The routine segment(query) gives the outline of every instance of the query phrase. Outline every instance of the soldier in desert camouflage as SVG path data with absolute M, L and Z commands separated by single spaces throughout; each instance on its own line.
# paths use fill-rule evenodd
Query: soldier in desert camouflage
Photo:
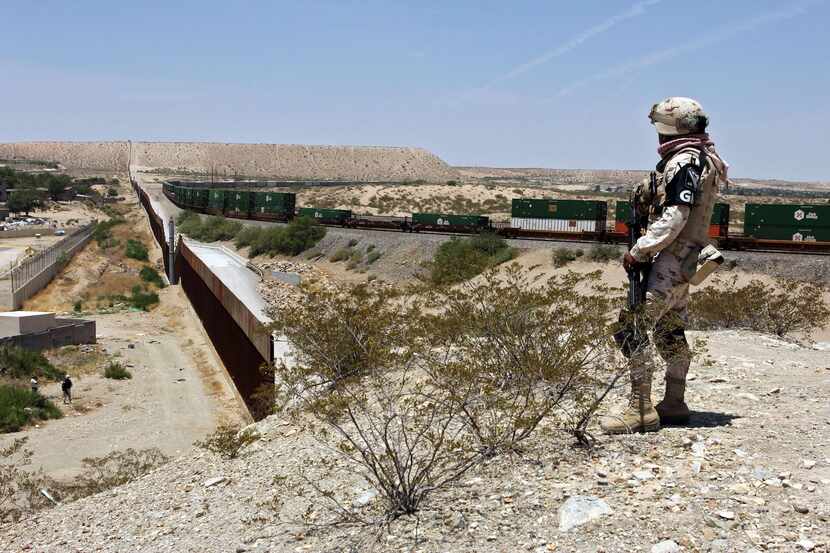
M 601 421 L 601 427 L 607 433 L 617 434 L 659 430 L 660 424 L 683 424 L 689 421 L 689 410 L 684 399 L 687 374 L 692 356 L 685 336 L 690 279 L 696 273 L 699 254 L 709 243 L 708 228 L 719 187 L 726 182 L 728 165 L 719 157 L 706 130 L 708 118 L 699 103 L 689 98 L 673 97 L 654 105 L 648 117 L 658 132 L 660 161 L 656 168 L 656 190 L 650 190 L 648 183 L 637 188 L 642 204 L 650 208 L 650 223 L 646 232 L 624 256 L 623 263 L 627 269 L 637 263 L 654 261 L 648 279 L 643 317 L 646 328 L 651 329 L 651 341 L 646 337 L 634 347 L 629 357 L 631 392 L 628 406 L 621 414 L 605 416 Z M 655 367 L 652 342 L 666 365 L 666 390 L 664 399 L 653 407 L 651 398 L 652 375 Z

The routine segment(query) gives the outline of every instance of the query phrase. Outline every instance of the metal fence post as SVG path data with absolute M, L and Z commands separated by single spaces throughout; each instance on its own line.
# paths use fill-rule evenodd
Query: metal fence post
M 175 250 L 175 223 L 173 217 L 170 217 L 168 224 L 168 260 L 169 274 L 168 276 L 171 286 L 178 283 L 175 266 L 175 257 L 176 259 Z

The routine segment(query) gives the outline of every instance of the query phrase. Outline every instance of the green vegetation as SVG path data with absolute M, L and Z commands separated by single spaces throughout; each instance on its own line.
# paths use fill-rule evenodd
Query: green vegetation
M 101 248 L 108 249 L 116 246 L 120 243 L 112 236 L 112 228 L 118 225 L 126 223 L 126 221 L 121 215 L 116 213 L 110 219 L 103 221 L 97 223 L 94 231 L 93 232 L 93 237 Z
M 596 262 L 603 263 L 618 261 L 622 258 L 622 252 L 619 247 L 604 244 L 600 244 L 592 247 L 587 256 L 589 260 Z
M 370 265 L 377 261 L 382 255 L 380 252 L 370 250 L 367 256 L 366 262 L 369 266 Z
M 63 375 L 41 352 L 21 348 L 13 346 L 0 347 L 0 369 L 3 369 L 2 374 L 8 377 L 18 379 L 28 379 L 34 376 L 40 378 L 44 378 L 55 380 L 61 379 Z
M 332 262 L 337 262 L 344 261 L 350 258 L 352 253 L 351 249 L 347 247 L 339 249 L 333 253 L 329 260 Z
M 568 274 L 541 282 L 514 265 L 504 270 L 491 269 L 483 278 L 452 287 L 428 287 L 417 297 L 408 297 L 386 287 L 359 285 L 342 289 L 303 287 L 304 298 L 290 310 L 272 310 L 273 329 L 286 337 L 297 363 L 276 366 L 276 404 L 282 415 L 302 423 L 314 438 L 331 444 L 347 460 L 345 464 L 378 491 L 380 509 L 387 520 L 419 512 L 435 492 L 458 481 L 471 468 L 501 454 L 535 456 L 533 435 L 545 434 L 540 440 L 548 452 L 557 432 L 573 437 L 585 445 L 593 442 L 585 428 L 606 395 L 626 373 L 609 337 L 608 320 L 614 297 L 599 282 L 599 274 Z M 350 500 L 342 491 L 311 486 L 321 500 L 342 505 Z M 562 443 L 552 446 L 565 453 L 569 449 Z
M 111 379 L 120 380 L 131 379 L 132 375 L 121 363 L 117 362 L 110 362 L 106 367 L 104 371 L 104 377 Z
M 443 285 L 465 281 L 481 273 L 487 269 L 515 258 L 516 252 L 513 248 L 509 247 L 505 240 L 493 234 L 481 234 L 473 237 L 460 239 L 454 238 L 441 244 L 430 265 L 430 280 L 435 284 Z
M 250 428 L 242 430 L 237 427 L 229 425 L 220 425 L 217 430 L 203 441 L 196 442 L 195 445 L 217 454 L 223 458 L 229 460 L 237 458 L 244 447 L 258 440 L 260 436 L 256 431 Z
M 0 433 L 17 432 L 29 423 L 34 421 L 60 418 L 62 415 L 59 409 L 51 402 L 38 393 L 24 387 L 7 384 L 0 384 Z
M 572 250 L 565 248 L 555 248 L 552 253 L 553 265 L 558 268 L 563 267 L 572 262 L 583 255 L 582 250 Z
M 131 307 L 145 311 L 149 311 L 151 307 L 159 302 L 159 297 L 157 293 L 145 290 L 138 284 L 131 289 L 131 294 L 127 296 L 120 294 L 116 295 L 106 296 L 109 300 L 111 306 L 116 302 L 125 303 Z
M 248 227 L 237 234 L 235 244 L 237 248 L 249 246 L 251 256 L 266 254 L 272 256 L 277 254 L 288 255 L 297 255 L 316 245 L 326 235 L 326 230 L 312 219 L 307 217 L 300 217 L 293 220 L 287 225 L 279 227 L 275 226 L 263 228 L 257 227 Z
M 147 247 L 140 241 L 133 239 L 128 239 L 126 246 L 125 253 L 126 257 L 142 261 L 147 261 L 149 258 Z
M 218 216 L 208 216 L 203 218 L 191 211 L 185 211 L 179 217 L 177 221 L 179 231 L 196 240 L 207 242 L 224 241 L 234 239 L 243 227 L 240 222 Z
M 824 289 L 819 285 L 780 278 L 771 286 L 756 279 L 742 286 L 737 285 L 737 277 L 728 280 L 716 277 L 710 285 L 692 294 L 690 301 L 690 328 L 702 329 L 738 328 L 770 333 L 781 336 L 799 332 L 807 332 L 827 326 L 830 321 L 830 309 L 823 299 Z
M 163 288 L 166 286 L 164 281 L 158 271 L 153 267 L 148 265 L 141 268 L 139 275 L 143 281 L 154 284 L 159 288 Z

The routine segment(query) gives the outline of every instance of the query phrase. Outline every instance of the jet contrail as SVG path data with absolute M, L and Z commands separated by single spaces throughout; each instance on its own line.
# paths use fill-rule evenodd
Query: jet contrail
M 663 0 L 641 0 L 627 10 L 591 27 L 560 46 L 516 67 L 507 73 L 496 78 L 484 85 L 481 89 L 488 89 L 496 84 L 513 78 L 524 73 L 537 66 L 545 63 L 564 54 L 573 50 L 588 40 L 609 30 L 619 24 L 627 20 L 644 14 L 648 8 L 661 2 Z
M 638 59 L 621 64 L 573 83 L 561 89 L 555 97 L 561 97 L 569 94 L 575 90 L 595 82 L 617 77 L 625 76 L 637 70 L 663 62 L 683 54 L 695 51 L 729 39 L 735 36 L 773 22 L 792 18 L 805 13 L 811 5 L 824 0 L 812 0 L 798 5 L 765 13 L 741 22 L 722 27 L 718 30 L 703 37 L 699 40 L 648 54 Z

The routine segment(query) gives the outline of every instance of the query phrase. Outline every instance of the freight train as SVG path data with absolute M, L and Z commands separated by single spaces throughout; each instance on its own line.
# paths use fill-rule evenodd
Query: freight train
M 355 214 L 352 210 L 309 207 L 297 207 L 295 193 L 220 187 L 212 183 L 169 181 L 163 184 L 163 192 L 176 206 L 193 211 L 236 218 L 286 222 L 297 216 L 311 217 L 322 225 L 413 232 L 437 232 L 466 234 L 492 232 L 507 238 L 529 238 L 614 243 L 626 242 L 628 222 L 631 207 L 628 201 L 615 201 L 613 225 L 608 224 L 608 202 L 593 200 L 534 199 L 520 198 L 512 200 L 510 222 L 493 222 L 488 216 L 435 213 L 416 213 L 403 217 Z M 723 248 L 733 249 L 830 253 L 830 204 L 745 204 L 743 234 L 730 233 L 730 205 L 718 202 L 714 209 L 709 228 L 710 237 Z

